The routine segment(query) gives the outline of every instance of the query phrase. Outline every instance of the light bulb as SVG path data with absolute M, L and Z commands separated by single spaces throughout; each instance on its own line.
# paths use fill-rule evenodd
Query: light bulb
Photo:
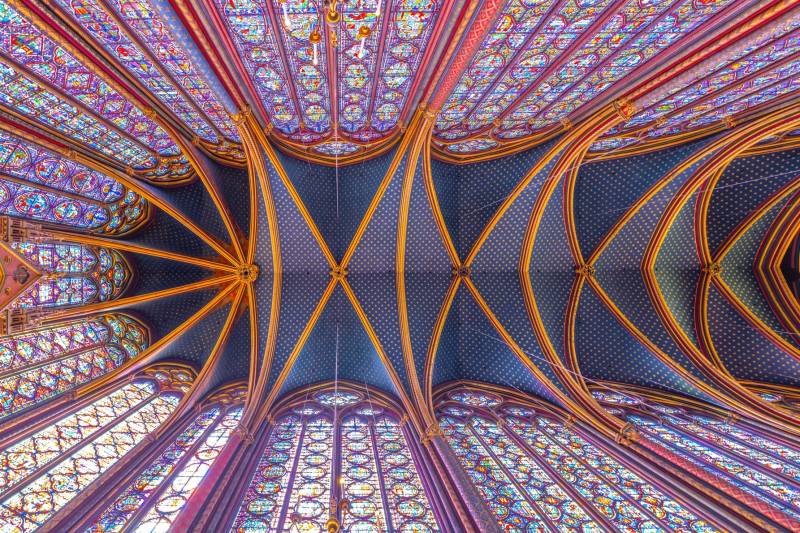
M 377 3 L 375 13 L 375 17 L 380 16 L 382 0 L 378 0 Z
M 366 39 L 362 38 L 361 41 L 359 50 L 358 54 L 358 58 L 361 59 L 363 58 L 364 53 L 365 43 Z
M 316 66 L 318 65 L 318 43 L 314 43 L 313 48 L 313 65 Z

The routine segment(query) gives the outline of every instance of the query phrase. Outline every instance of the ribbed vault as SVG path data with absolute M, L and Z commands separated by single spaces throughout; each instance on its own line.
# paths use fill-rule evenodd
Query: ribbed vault
M 330 25 L 329 3 L 304 13 L 297 2 L 174 0 L 157 9 L 127 10 L 116 0 L 91 1 L 80 9 L 65 1 L 0 0 L 0 90 L 2 246 L 9 258 L 4 267 L 3 325 L 9 333 L 110 313 L 122 313 L 148 326 L 141 353 L 50 404 L 87 400 L 105 385 L 131 378 L 154 363 L 179 362 L 197 374 L 169 418 L 178 421 L 221 385 L 240 382 L 244 402 L 237 432 L 249 440 L 295 392 L 332 381 L 391 399 L 425 440 L 441 435 L 433 398 L 456 382 L 484 382 L 520 396 L 544 400 L 604 437 L 629 444 L 630 427 L 593 396 L 602 384 L 688 396 L 800 439 L 798 411 L 762 396 L 771 387 L 800 387 L 800 307 L 798 281 L 800 218 L 800 106 L 796 93 L 798 11 L 793 2 L 717 2 L 681 11 L 677 2 L 660 2 L 645 13 L 638 2 L 598 2 L 598 7 L 572 13 L 569 2 L 553 1 L 512 14 L 503 2 L 432 2 L 414 11 L 401 2 L 368 2 L 345 15 L 373 25 L 368 33 L 296 38 L 300 22 Z M 12 249 L 12 241 L 71 243 L 121 254 L 132 273 L 112 296 L 37 312 L 12 307 L 15 297 L 42 273 Z M 535 36 L 556 34 L 564 46 L 537 52 Z M 636 452 L 670 461 L 656 446 Z M 616 23 L 625 40 L 606 42 Z M 644 42 L 635 58 L 625 42 Z M 493 49 L 503 31 L 516 37 Z M 562 22 L 575 32 L 556 32 Z

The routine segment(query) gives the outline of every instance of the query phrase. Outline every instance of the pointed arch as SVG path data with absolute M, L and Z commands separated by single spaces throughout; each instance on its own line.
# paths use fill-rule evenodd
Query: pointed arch
M 423 481 L 425 467 L 419 460 L 413 431 L 397 402 L 380 392 L 350 383 L 319 384 L 291 393 L 275 405 L 273 420 L 266 429 L 258 463 L 250 475 L 250 482 L 237 506 L 232 526 L 240 531 L 279 530 L 305 526 L 322 529 L 332 522 L 346 529 L 357 527 L 397 530 L 420 528 L 425 531 L 438 529 L 442 514 L 436 496 Z M 279 491 L 263 491 L 264 484 L 275 484 Z
M 135 318 L 122 314 L 105 314 L 13 335 L 0 339 L 0 421 L 70 391 L 107 373 L 129 360 L 134 359 L 148 347 L 150 334 L 148 328 Z
M 570 415 L 542 401 L 495 386 L 473 382 L 451 382 L 436 391 L 437 416 L 446 440 L 458 458 L 462 467 L 501 527 L 514 528 L 535 523 L 546 529 L 569 527 L 597 527 L 610 531 L 631 526 L 638 530 L 652 527 L 670 530 L 701 528 L 712 532 L 725 527 L 724 519 L 694 499 L 679 498 L 673 487 L 660 482 L 619 447 Z

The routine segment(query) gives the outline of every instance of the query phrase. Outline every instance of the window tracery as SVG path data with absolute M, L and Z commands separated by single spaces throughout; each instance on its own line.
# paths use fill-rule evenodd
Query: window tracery
M 438 525 L 410 449 L 406 432 L 392 408 L 374 395 L 368 396 L 354 390 L 325 391 L 315 393 L 297 394 L 281 408 L 234 521 L 232 529 L 242 532 L 259 532 L 279 530 L 304 531 L 323 530 L 330 516 L 336 516 L 343 531 L 439 531 Z
M 151 179 L 185 177 L 192 170 L 174 140 L 141 109 L 133 104 L 46 34 L 6 1 L 0 3 L 0 29 L 4 35 L 29 35 L 25 40 L 7 39 L 0 40 L 0 102 L 19 112 L 26 117 L 102 153 L 126 167 L 131 166 Z
M 150 208 L 148 202 L 109 176 L 91 169 L 4 131 L 0 131 L 0 214 L 51 224 L 70 227 L 91 233 L 121 235 L 136 229 L 148 218 Z
M 51 242 L 13 242 L 12 247 L 31 262 L 36 269 L 43 274 L 31 287 L 12 302 L 11 308 L 36 310 L 41 309 L 84 305 L 118 298 L 129 285 L 132 275 L 130 266 L 124 256 L 116 250 L 71 243 Z
M 242 414 L 241 403 L 246 392 L 246 387 L 234 385 L 212 395 L 196 415 L 191 418 L 182 431 L 164 449 L 161 454 L 126 487 L 112 501 L 93 521 L 87 532 L 112 532 L 135 528 L 140 531 L 166 531 L 174 523 L 206 476 L 238 425 Z
M 120 461 L 166 420 L 177 405 L 182 393 L 193 378 L 192 372 L 179 367 L 160 366 L 147 369 L 134 381 L 116 387 L 90 403 L 76 406 L 73 410 L 56 421 L 17 440 L 0 452 L 0 522 L 12 530 L 22 532 L 33 531 L 43 525 L 72 500 L 100 478 L 104 472 Z
M 412 86 L 437 22 L 441 3 L 430 0 L 346 0 L 336 9 L 341 21 L 334 27 L 325 24 L 323 15 L 328 7 L 314 1 L 274 0 L 251 0 L 233 3 L 217 0 L 216 6 L 247 73 L 274 125 L 293 143 L 319 144 L 315 151 L 327 156 L 348 155 L 362 149 L 362 144 L 385 138 L 397 125 L 411 95 Z M 338 125 L 332 125 L 333 112 L 337 113 Z M 332 95 L 336 95 L 336 102 L 331 102 Z
M 800 518 L 800 491 L 797 487 L 800 480 L 800 451 L 761 432 L 748 424 L 741 424 L 730 419 L 726 420 L 710 409 L 704 412 L 701 407 L 675 401 L 669 403 L 634 393 L 593 391 L 594 396 L 616 415 L 633 424 L 638 430 L 687 462 L 723 480 L 796 519 Z
M 207 79 L 207 73 L 196 65 L 186 47 L 190 44 L 175 38 L 171 32 L 176 31 L 164 6 L 157 9 L 147 0 L 128 1 L 118 0 L 105 4 L 92 0 L 77 4 L 63 0 L 57 0 L 61 10 L 110 53 L 155 96 L 167 106 L 212 152 L 223 154 L 228 152 L 241 159 L 241 149 L 230 144 L 239 142 L 238 133 L 219 96 Z
M 435 133 L 442 149 L 460 156 L 485 151 L 500 143 L 546 133 L 591 102 L 597 101 L 632 72 L 685 38 L 745 5 L 727 0 L 706 2 L 701 6 L 690 0 L 664 0 L 648 4 L 632 1 L 621 4 L 606 2 L 577 3 L 571 2 L 525 3 L 509 2 L 447 100 L 437 120 Z M 619 149 L 645 140 L 705 128 L 796 90 L 797 61 L 793 55 L 798 19 L 789 18 L 747 46 L 732 47 L 720 61 L 698 70 L 690 79 L 670 85 L 664 96 L 611 131 L 592 148 L 595 152 Z
M 473 387 L 462 387 L 443 394 L 437 409 L 440 425 L 447 441 L 470 479 L 502 528 L 512 531 L 526 531 L 532 526 L 545 529 L 594 528 L 617 530 L 646 530 L 717 531 L 714 527 L 635 472 L 586 435 L 542 406 L 528 405 L 497 392 L 489 392 Z
M 126 362 L 136 357 L 149 345 L 149 334 L 142 324 L 128 316 L 120 314 L 108 314 L 6 337 L 0 340 L 0 420 L 106 374 Z

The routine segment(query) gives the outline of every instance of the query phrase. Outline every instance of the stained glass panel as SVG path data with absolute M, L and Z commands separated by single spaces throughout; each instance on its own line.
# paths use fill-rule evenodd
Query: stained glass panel
M 564 425 L 540 416 L 536 421 L 539 430 L 546 434 L 563 448 L 582 460 L 611 486 L 625 493 L 627 497 L 656 519 L 663 520 L 671 530 L 704 532 L 717 531 L 712 526 L 689 511 L 685 507 L 646 482 L 636 474 L 574 432 L 565 429 Z
M 0 131 L 0 213 L 16 217 L 74 227 L 98 233 L 123 233 L 137 226 L 147 212 L 146 201 L 108 176 L 4 132 Z
M 373 420 L 373 429 L 377 457 L 380 465 L 380 473 L 385 489 L 388 508 L 394 530 L 421 533 L 431 533 L 439 529 L 428 501 L 421 480 L 414 463 L 413 458 L 399 424 L 394 420 L 385 416 Z M 365 413 L 366 416 L 374 416 L 369 413 Z
M 165 531 L 169 529 L 204 478 L 236 428 L 241 418 L 242 410 L 239 406 L 228 411 L 205 439 L 193 452 L 191 456 L 178 472 L 172 477 L 169 484 L 155 501 L 151 503 L 149 510 L 137 525 L 137 530 L 144 531 Z
M 168 156 L 180 155 L 180 151 L 172 139 L 137 107 L 132 104 L 2 0 L 0 4 L 0 30 L 3 35 L 19 37 L 14 39 L 0 39 L 2 91 L 0 100 L 14 109 L 114 158 L 140 169 L 155 167 L 155 155 Z M 51 85 L 62 94 L 72 97 L 72 103 L 48 89 L 43 83 Z M 91 114 L 77 106 L 85 107 Z
M 637 114 L 619 128 L 621 130 L 630 130 L 652 123 L 677 111 L 697 101 L 710 98 L 712 94 L 730 87 L 733 92 L 741 80 L 754 75 L 759 71 L 784 59 L 796 51 L 798 35 L 794 30 L 800 26 L 800 20 L 792 17 L 786 24 L 779 26 L 771 33 L 767 33 L 749 46 L 734 48 L 726 61 L 721 61 L 709 71 L 699 69 L 692 78 L 682 83 L 669 85 L 665 97 Z M 677 121 L 667 120 L 664 125 Z
M 34 332 L 28 332 L 0 339 L 0 373 L 38 363 L 74 352 L 86 350 L 100 346 L 110 339 L 108 326 L 98 319 L 91 319 L 45 329 Z
M 633 0 L 618 4 L 602 0 L 595 2 L 522 2 L 514 0 L 506 3 L 495 27 L 489 32 L 442 108 L 437 120 L 435 134 L 443 142 L 469 137 L 477 142 L 448 145 L 446 149 L 455 153 L 466 154 L 488 149 L 488 141 L 516 139 L 545 131 L 592 102 L 597 102 L 635 70 L 666 53 L 687 36 L 724 18 L 726 14 L 745 5 L 731 0 L 715 0 L 698 4 L 693 0 L 662 0 L 645 3 Z M 722 59 L 707 69 L 697 69 L 693 77 L 673 84 L 661 100 L 610 133 L 614 135 L 642 126 L 658 125 L 647 132 L 652 138 L 704 127 L 796 90 L 798 86 L 794 79 L 797 67 L 787 60 L 796 48 L 798 21 L 787 17 L 780 25 L 744 46 L 733 47 L 721 55 Z M 593 151 L 613 149 L 636 143 L 634 138 L 621 137 L 594 145 Z
M 352 404 L 360 400 L 360 396 L 354 393 L 341 391 L 336 392 L 322 392 L 315 395 L 315 399 L 320 403 L 327 406 L 344 406 Z
M 43 525 L 58 511 L 84 490 L 107 470 L 114 465 L 167 419 L 178 403 L 179 397 L 169 392 L 150 399 L 100 434 L 95 439 L 76 449 L 68 456 L 46 470 L 0 503 L 0 522 L 21 532 L 33 531 Z
M 506 436 L 496 423 L 480 417 L 473 417 L 470 422 L 474 433 L 483 442 L 486 449 L 515 482 L 528 493 L 529 498 L 539 513 L 561 528 L 573 528 L 580 529 L 594 527 L 594 522 L 583 508 L 530 456 Z
M 124 316 L 109 316 L 10 337 L 0 341 L 0 419 L 103 375 L 139 354 L 146 346 L 147 340 L 142 327 Z M 123 327 L 118 332 L 111 324 L 118 324 Z
M 330 92 L 328 80 L 327 54 L 328 52 L 327 39 L 321 39 L 317 46 L 316 63 L 314 59 L 314 47 L 309 40 L 310 33 L 317 30 L 323 33 L 327 30 L 322 23 L 323 5 L 317 0 L 261 0 L 270 1 L 273 12 L 279 14 L 275 20 L 287 60 L 289 72 L 297 98 L 305 127 L 312 132 L 326 132 L 330 127 Z
M 490 509 L 495 515 L 502 528 L 508 531 L 545 531 L 547 527 L 543 524 L 542 519 L 521 490 L 512 481 L 483 445 L 461 420 L 445 416 L 440 418 L 440 425 L 449 444 L 455 453 L 470 480 Z
M 602 0 L 583 5 L 576 2 L 548 3 L 509 1 L 494 29 L 486 38 L 444 106 L 437 124 L 438 131 L 447 130 L 446 139 L 460 138 L 490 123 L 517 101 L 520 96 L 539 82 L 540 76 L 562 56 L 569 53 L 571 44 L 587 31 L 612 3 L 610 0 Z M 517 120 L 527 120 L 542 107 L 535 104 L 518 113 Z M 534 93 L 538 98 L 545 92 L 540 90 Z
M 546 531 L 547 524 L 560 530 L 572 529 L 589 530 L 608 528 L 636 531 L 659 531 L 663 530 L 713 532 L 717 529 L 645 481 L 610 455 L 581 436 L 577 432 L 554 420 L 537 414 L 536 410 L 516 405 L 501 405 L 503 399 L 482 391 L 462 389 L 448 395 L 450 401 L 461 401 L 461 406 L 449 403 L 441 407 L 440 424 L 447 440 L 464 468 L 465 472 L 503 527 L 517 531 L 526 531 L 525 523 Z M 485 408 L 488 400 L 474 401 L 485 396 L 490 397 L 495 413 L 489 419 L 465 405 Z M 598 522 L 595 516 L 604 515 L 607 523 Z M 611 398 L 627 401 L 627 397 L 619 394 Z M 593 507 L 597 512 L 593 517 L 588 513 Z
M 631 0 L 588 41 L 579 49 L 574 51 L 569 60 L 556 72 L 542 83 L 545 93 L 535 100 L 535 105 L 541 109 L 532 118 L 526 114 L 524 119 L 535 129 L 547 126 L 575 111 L 578 107 L 599 97 L 601 93 L 642 64 L 651 59 L 729 5 L 734 0 L 715 0 L 698 4 L 693 0 L 662 0 L 645 4 L 635 0 Z M 519 125 L 516 110 L 501 126 L 507 130 Z M 525 110 L 535 99 L 530 98 L 519 106 Z
M 0 419 L 14 413 L 50 398 L 105 374 L 111 370 L 118 367 L 127 360 L 126 354 L 114 346 L 106 346 L 77 354 L 0 379 Z
M 303 432 L 303 425 L 299 417 L 289 416 L 280 420 L 272 431 L 265 450 L 257 466 L 232 528 L 239 533 L 259 533 L 277 530 L 296 454 L 299 448 Z M 316 488 L 324 493 L 326 488 L 320 484 Z
M 0 452 L 0 497 L 39 469 L 46 467 L 59 458 L 71 452 L 71 450 L 136 408 L 156 392 L 156 386 L 148 381 L 127 384 L 49 426 L 1 451 Z
M 283 66 L 278 46 L 272 27 L 273 21 L 267 12 L 265 0 L 215 0 L 215 4 L 248 74 L 257 91 L 273 125 L 284 133 L 293 133 L 299 128 L 300 118 L 291 94 L 286 72 Z
M 35 265 L 45 276 L 37 281 L 24 293 L 14 300 L 12 307 L 34 309 L 80 305 L 117 298 L 127 287 L 131 278 L 130 268 L 121 254 L 115 250 L 68 243 L 48 243 L 16 242 L 11 245 Z
M 460 391 L 452 394 L 450 397 L 454 401 L 468 405 L 479 407 L 491 408 L 500 405 L 501 399 L 494 395 L 482 392 L 474 391 Z
M 326 418 L 315 418 L 307 422 L 302 445 L 299 455 L 294 483 L 291 488 L 290 496 L 285 514 L 283 527 L 290 530 L 294 528 L 300 531 L 322 531 L 328 519 L 329 511 L 330 490 L 332 478 L 332 464 L 334 455 L 333 426 Z
M 749 431 L 737 426 L 708 416 L 696 415 L 692 415 L 691 418 L 696 423 L 712 428 L 717 432 L 734 438 L 752 448 L 756 450 L 764 450 L 796 465 L 800 465 L 800 451 L 794 449 L 758 434 L 753 431 Z
M 243 533 L 258 533 L 272 531 L 322 531 L 329 516 L 333 472 L 338 470 L 334 498 L 348 503 L 342 523 L 342 530 L 355 533 L 367 531 L 410 531 L 427 533 L 439 530 L 411 453 L 399 423 L 387 415 L 382 407 L 362 402 L 359 394 L 347 391 L 325 391 L 315 394 L 317 402 L 308 399 L 276 422 L 254 473 L 233 524 L 233 530 Z M 346 408 L 339 433 L 323 413 Z M 340 442 L 334 442 L 335 434 L 340 435 Z
M 107 203 L 120 200 L 124 193 L 124 188 L 120 183 L 106 175 L 23 141 L 5 132 L 0 131 L 0 172 L 14 178 L 21 179 L 34 184 L 38 184 L 100 202 Z
M 342 421 L 342 434 L 341 449 L 342 463 L 341 486 L 342 494 L 349 502 L 349 510 L 353 520 L 347 527 L 355 531 L 368 530 L 377 531 L 389 529 L 379 481 L 379 474 L 373 450 L 372 435 L 368 423 L 356 417 L 350 417 Z
M 101 515 L 86 532 L 103 533 L 120 532 L 131 522 L 132 518 L 143 509 L 146 502 L 162 485 L 168 476 L 172 474 L 178 464 L 207 431 L 217 419 L 220 413 L 219 408 L 209 408 L 195 418 L 183 432 L 154 460 L 153 464 L 143 471 L 125 490 Z
M 165 104 L 198 136 L 211 143 L 222 142 L 216 130 L 229 139 L 239 141 L 236 129 L 225 109 L 209 86 L 201 70 L 197 67 L 183 47 L 171 34 L 169 25 L 161 19 L 166 16 L 163 6 L 156 9 L 146 0 L 114 0 L 107 3 L 107 8 L 96 0 L 84 0 L 78 4 L 64 0 L 56 0 L 62 9 L 110 53 L 155 96 Z
M 800 518 L 800 489 L 793 485 L 766 474 L 747 465 L 729 455 L 703 444 L 703 443 L 665 425 L 661 425 L 651 419 L 639 416 L 630 415 L 626 418 L 670 450 L 691 463 L 755 496 L 763 501 L 780 509 L 794 518 Z

